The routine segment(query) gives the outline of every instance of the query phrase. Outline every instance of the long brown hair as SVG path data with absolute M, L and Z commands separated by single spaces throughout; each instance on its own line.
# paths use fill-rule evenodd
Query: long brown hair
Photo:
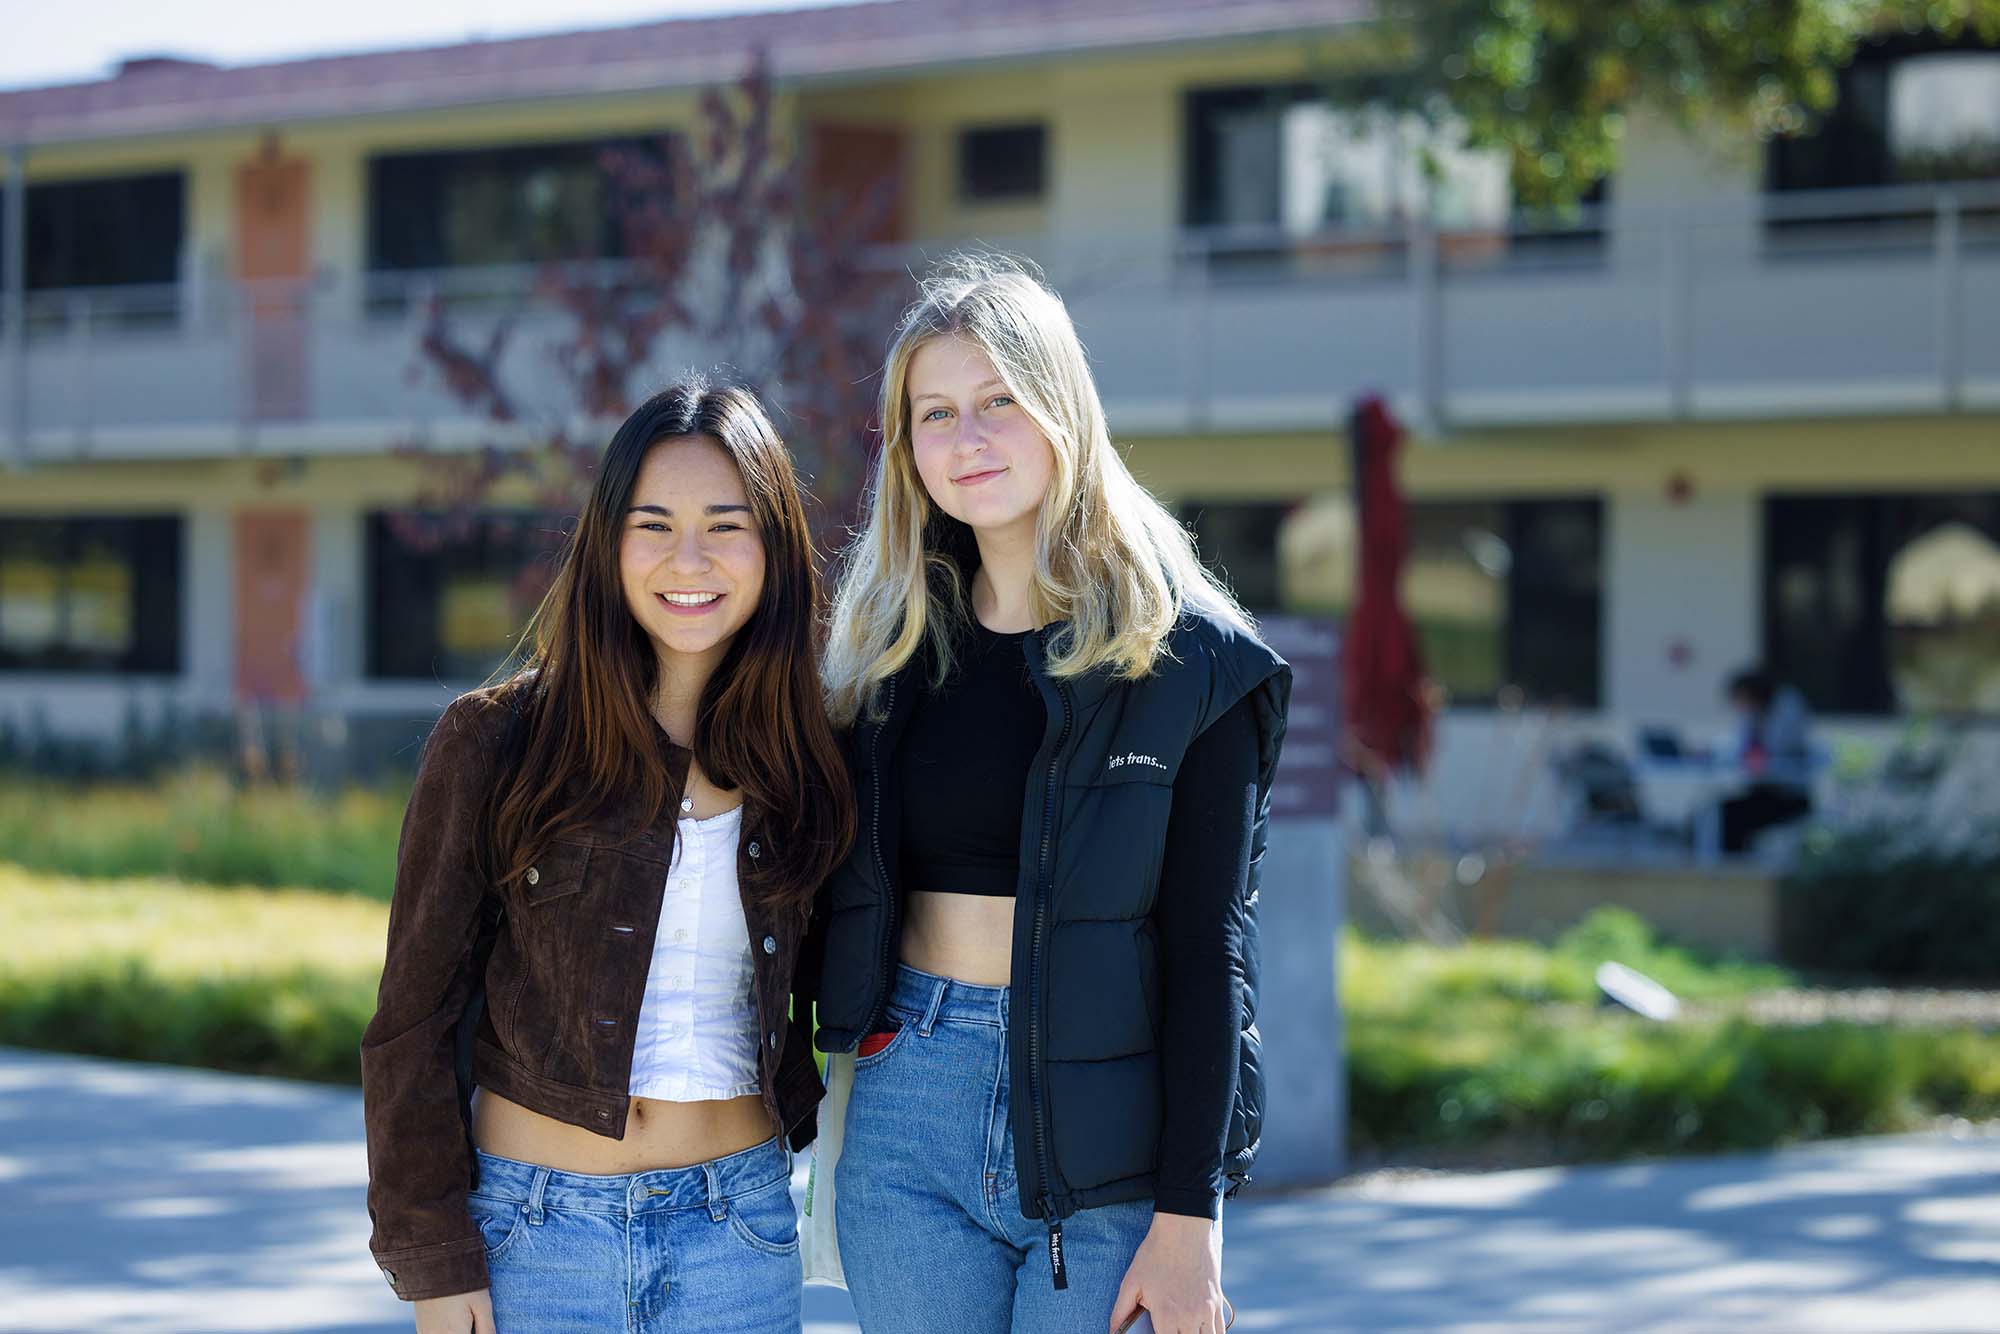
M 583 826 L 616 800 L 634 800 L 639 817 L 629 835 L 654 825 L 680 802 L 680 776 L 662 764 L 658 727 L 651 710 L 659 669 L 654 644 L 628 608 L 619 577 L 619 550 L 635 480 L 651 447 L 672 438 L 695 436 L 713 440 L 739 469 L 766 555 L 761 599 L 708 680 L 698 704 L 693 755 L 711 782 L 737 790 L 769 820 L 769 853 L 760 859 L 757 895 L 773 907 L 803 907 L 854 838 L 854 802 L 820 692 L 818 669 L 821 585 L 800 488 L 789 452 L 752 392 L 691 377 L 650 398 L 621 425 L 607 447 L 577 523 L 561 552 L 554 581 L 531 621 L 520 667 L 496 689 L 516 710 L 514 764 L 499 777 L 490 808 L 493 865 L 506 880 L 522 874 L 551 840 Z

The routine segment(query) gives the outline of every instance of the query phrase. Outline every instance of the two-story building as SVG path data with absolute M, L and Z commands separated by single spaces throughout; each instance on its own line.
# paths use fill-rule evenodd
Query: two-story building
M 1086 0 L 1064 5 L 893 1 L 225 69 L 179 60 L 133 60 L 103 82 L 0 94 L 0 140 L 8 154 L 0 396 L 0 716 L 20 731 L 108 735 L 162 713 L 226 717 L 248 702 L 296 708 L 318 746 L 415 731 L 450 695 L 486 674 L 519 620 L 512 573 L 547 546 L 554 526 L 532 515 L 445 543 L 410 543 L 390 517 L 413 503 L 419 468 L 400 447 L 476 439 L 479 426 L 416 366 L 415 293 L 517 291 L 524 265 L 607 246 L 600 148 L 689 128 L 699 91 L 768 52 L 791 131 L 902 171 L 891 237 L 925 254 L 972 240 L 1033 255 L 1068 299 L 1093 358 L 1114 429 L 1142 478 L 1181 509 L 1253 609 L 1339 615 L 1349 602 L 1356 545 L 1343 419 L 1358 393 L 1381 391 L 1413 430 L 1402 462 L 1416 544 L 1405 590 L 1434 671 L 1451 695 L 1430 782 L 1400 794 L 1411 819 L 1469 831 L 1546 826 L 1564 817 L 1546 760 L 1558 741 L 1664 725 L 1703 735 L 1724 724 L 1724 676 L 1759 659 L 1801 687 L 1838 735 L 1884 739 L 1915 714 L 1985 719 L 2000 701 L 2000 52 L 1899 40 L 1869 47 L 1844 75 L 1841 108 L 1809 138 L 1766 144 L 1732 123 L 1690 134 L 1635 116 L 1620 171 L 1562 228 L 1521 224 L 1496 161 L 1443 147 L 1444 176 L 1426 184 L 1414 128 L 1324 100 L 1320 73 L 1373 10 L 1361 0 Z

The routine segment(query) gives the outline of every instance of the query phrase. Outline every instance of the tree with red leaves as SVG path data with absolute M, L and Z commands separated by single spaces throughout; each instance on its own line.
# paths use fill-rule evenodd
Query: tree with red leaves
M 792 148 L 778 125 L 769 66 L 760 57 L 736 84 L 705 91 L 691 132 L 603 150 L 600 168 L 622 242 L 617 260 L 578 258 L 543 265 L 531 290 L 484 328 L 441 294 L 426 297 L 416 373 L 440 385 L 457 404 L 493 428 L 480 448 L 454 452 L 411 446 L 425 462 L 424 511 L 395 520 L 400 539 L 427 548 L 475 532 L 498 486 L 522 478 L 536 508 L 571 514 L 588 487 L 605 439 L 631 408 L 683 369 L 712 370 L 755 389 L 769 403 L 817 503 L 812 518 L 823 550 L 835 544 L 854 512 L 863 480 L 886 335 L 912 288 L 904 271 L 875 242 L 894 210 L 900 182 L 890 174 L 843 196 L 816 187 L 811 151 Z M 538 330 L 553 320 L 560 333 L 545 349 L 559 389 L 552 403 L 546 384 L 527 384 L 516 349 L 531 310 Z M 523 572 L 517 594 L 525 607 L 537 597 L 549 571 L 538 564 Z

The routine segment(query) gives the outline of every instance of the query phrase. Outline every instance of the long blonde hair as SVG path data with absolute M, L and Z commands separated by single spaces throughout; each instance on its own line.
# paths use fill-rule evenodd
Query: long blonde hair
M 925 648 L 939 682 L 950 672 L 953 640 L 969 615 L 969 562 L 977 557 L 969 528 L 934 505 L 913 461 L 907 379 L 917 348 L 937 337 L 957 336 L 983 349 L 1011 394 L 1052 446 L 1054 470 L 1040 509 L 1030 607 L 1039 623 L 1067 622 L 1052 642 L 1048 671 L 1061 679 L 1109 666 L 1124 680 L 1150 674 L 1181 611 L 1193 606 L 1248 630 L 1249 618 L 1199 560 L 1189 532 L 1134 479 L 1109 437 L 1101 401 L 1072 321 L 1060 298 L 1019 260 L 962 253 L 948 258 L 931 274 L 897 328 L 886 362 L 881 399 L 882 446 L 874 463 L 864 525 L 846 549 L 823 666 L 830 710 L 837 725 L 848 725 L 873 704 L 877 687 Z

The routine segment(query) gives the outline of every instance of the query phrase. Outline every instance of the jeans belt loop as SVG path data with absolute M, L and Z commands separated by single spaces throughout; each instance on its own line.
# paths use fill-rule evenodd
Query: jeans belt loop
M 552 1173 L 551 1169 L 544 1167 L 537 1167 L 532 1177 L 527 1204 L 528 1221 L 533 1225 L 540 1226 L 545 1222 L 543 1199 L 545 1189 Z
M 917 1024 L 916 1030 L 919 1036 L 928 1038 L 931 1034 L 950 984 L 948 979 L 939 978 L 932 984 L 931 992 L 922 1015 Z
M 713 1221 L 720 1222 L 727 1217 L 727 1199 L 722 1189 L 715 1163 L 711 1160 L 703 1163 L 702 1167 L 708 1194 L 709 1211 Z

